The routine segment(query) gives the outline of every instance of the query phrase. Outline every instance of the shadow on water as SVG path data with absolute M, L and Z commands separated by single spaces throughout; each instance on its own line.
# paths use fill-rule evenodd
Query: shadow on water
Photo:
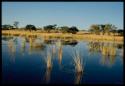
M 12 38 L 13 40 L 13 36 L 2 36 L 2 40 L 7 41 L 11 40 Z
M 79 43 L 75 40 L 62 40 L 62 45 L 69 45 L 73 46 L 73 47 L 77 45 Z
M 77 40 L 69 40 L 56 39 L 45 39 L 44 42 L 46 44 L 56 44 L 58 41 L 59 40 L 61 41 L 62 45 L 70 45 L 74 47 L 75 46 L 78 44 Z

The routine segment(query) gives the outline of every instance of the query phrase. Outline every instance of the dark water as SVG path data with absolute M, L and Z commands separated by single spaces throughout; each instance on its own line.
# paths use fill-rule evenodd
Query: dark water
M 2 82 L 3 84 L 8 83 L 19 83 L 42 84 L 49 83 L 47 84 L 56 83 L 77 84 L 100 84 L 98 83 L 105 84 L 109 83 L 114 84 L 123 84 L 123 44 L 111 42 L 88 41 L 80 40 L 82 41 L 74 40 L 60 40 L 60 41 L 56 39 L 50 40 L 44 38 L 38 37 L 24 37 L 6 36 L 2 36 Z M 73 57 L 74 52 L 75 50 L 79 52 L 80 54 L 80 58 L 82 58 L 82 61 L 83 73 L 78 74 L 75 69 Z M 48 52 L 50 53 L 51 57 L 52 64 L 50 69 L 47 68 L 47 58 Z

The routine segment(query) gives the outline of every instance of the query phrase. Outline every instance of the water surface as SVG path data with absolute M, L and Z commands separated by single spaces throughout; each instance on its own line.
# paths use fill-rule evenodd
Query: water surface
M 36 37 L 15 36 L 2 36 L 2 83 L 21 83 L 42 84 L 48 84 L 55 83 L 76 84 L 100 84 L 98 83 L 105 84 L 109 83 L 114 84 L 123 84 L 123 43 L 107 42 L 93 41 L 77 40 L 69 39 L 71 40 L 53 39 L 47 39 L 40 37 L 34 36 Z M 77 74 L 75 70 L 75 66 L 73 64 L 73 55 L 75 50 L 77 50 L 80 54 L 80 58 L 82 58 L 83 66 L 83 73 L 81 74 Z M 51 53 L 52 67 L 51 69 L 48 69 L 46 65 L 47 52 Z

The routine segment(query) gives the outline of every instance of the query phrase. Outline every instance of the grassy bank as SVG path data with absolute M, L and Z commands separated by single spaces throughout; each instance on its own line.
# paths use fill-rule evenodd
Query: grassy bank
M 26 31 L 12 30 L 2 30 L 2 35 L 15 35 L 19 36 L 23 35 L 28 36 L 36 36 L 34 35 L 39 36 L 41 36 L 47 38 L 57 38 L 68 39 L 72 38 L 73 39 L 78 39 L 93 40 L 100 40 L 104 41 L 102 40 L 111 41 L 118 41 L 123 42 L 124 39 L 123 36 L 115 36 L 101 35 L 88 34 L 84 34 L 78 35 L 80 34 L 76 34 L 64 33 L 66 34 L 62 33 L 44 33 L 39 31 L 35 31 L 29 32 L 31 31 Z

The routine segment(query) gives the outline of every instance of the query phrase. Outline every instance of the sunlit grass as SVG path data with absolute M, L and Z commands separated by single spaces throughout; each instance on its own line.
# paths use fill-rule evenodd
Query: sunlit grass
M 45 33 L 39 32 L 35 31 L 37 32 L 33 31 L 29 31 L 21 30 L 23 31 L 13 30 L 2 30 L 2 34 L 4 35 L 5 34 L 20 35 L 27 35 L 25 36 L 31 35 L 35 35 L 45 37 L 58 38 L 65 39 L 69 38 L 78 39 L 93 40 L 100 40 L 111 41 L 115 41 L 113 40 L 118 41 L 119 41 L 123 42 L 124 40 L 123 41 L 123 36 L 118 36 L 108 35 L 110 36 L 106 35 L 101 35 L 87 34 L 80 35 L 78 34 L 73 34 L 65 33 L 67 34 L 61 33 Z

